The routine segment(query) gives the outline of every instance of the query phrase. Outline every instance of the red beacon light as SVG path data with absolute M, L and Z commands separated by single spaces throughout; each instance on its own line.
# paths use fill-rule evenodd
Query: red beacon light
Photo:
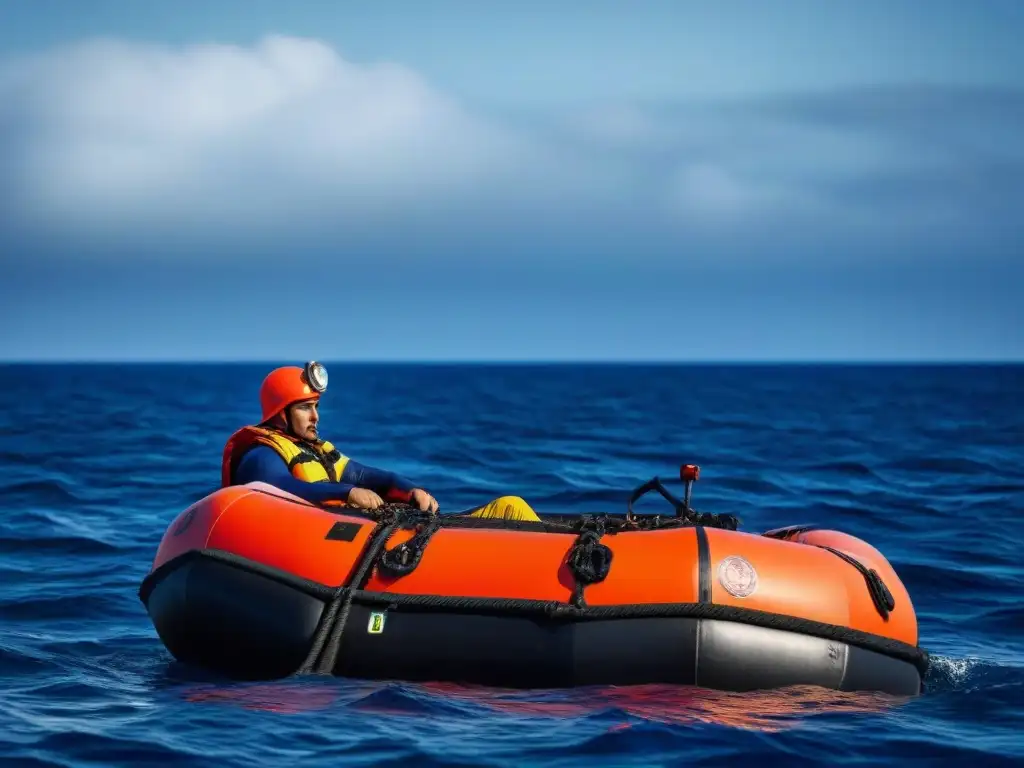
M 690 502 L 693 483 L 699 478 L 700 470 L 699 466 L 694 464 L 683 464 L 680 469 L 680 478 L 685 483 L 684 496 L 684 507 L 690 510 Z

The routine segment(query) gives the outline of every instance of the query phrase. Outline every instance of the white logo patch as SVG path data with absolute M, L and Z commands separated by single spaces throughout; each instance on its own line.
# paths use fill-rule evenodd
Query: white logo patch
M 721 584 L 731 595 L 741 598 L 748 597 L 756 591 L 758 583 L 758 577 L 755 569 L 745 558 L 737 556 L 729 556 L 722 561 L 718 569 L 718 577 Z

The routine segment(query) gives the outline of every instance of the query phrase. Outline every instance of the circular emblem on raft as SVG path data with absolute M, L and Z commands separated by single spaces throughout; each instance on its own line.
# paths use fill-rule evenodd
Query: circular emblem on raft
M 729 556 L 721 562 L 718 571 L 719 582 L 733 596 L 743 598 L 750 596 L 757 589 L 757 573 L 751 564 L 744 558 L 737 556 Z

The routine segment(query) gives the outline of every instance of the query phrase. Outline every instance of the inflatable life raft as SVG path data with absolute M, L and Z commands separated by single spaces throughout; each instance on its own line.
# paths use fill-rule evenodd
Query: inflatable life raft
M 690 505 L 690 491 L 699 469 L 687 464 L 681 472 L 687 491 L 680 501 L 656 478 L 633 491 L 625 515 L 543 515 L 540 523 L 426 514 L 400 505 L 371 512 L 317 506 L 261 482 L 217 490 L 183 511 L 169 526 L 138 593 L 163 644 L 178 661 L 203 667 L 235 679 L 272 679 L 305 673 L 419 682 L 442 681 L 520 688 L 668 683 L 737 691 L 804 685 L 905 695 L 920 694 L 929 656 L 919 645 L 915 611 L 907 591 L 886 559 L 872 545 L 841 532 L 798 525 L 757 534 L 738 531 L 736 517 L 696 512 Z M 654 489 L 674 507 L 670 515 L 636 515 L 633 502 Z

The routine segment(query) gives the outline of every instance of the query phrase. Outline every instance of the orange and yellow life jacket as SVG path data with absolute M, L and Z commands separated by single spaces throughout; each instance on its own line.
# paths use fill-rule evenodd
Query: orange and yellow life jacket
M 350 459 L 338 451 L 331 442 L 325 440 L 315 444 L 300 440 L 282 431 L 258 426 L 246 426 L 233 433 L 226 443 L 222 457 L 221 474 L 222 488 L 232 484 L 234 471 L 243 454 L 255 445 L 264 445 L 273 449 L 285 462 L 291 474 L 298 479 L 308 482 L 339 482 Z

